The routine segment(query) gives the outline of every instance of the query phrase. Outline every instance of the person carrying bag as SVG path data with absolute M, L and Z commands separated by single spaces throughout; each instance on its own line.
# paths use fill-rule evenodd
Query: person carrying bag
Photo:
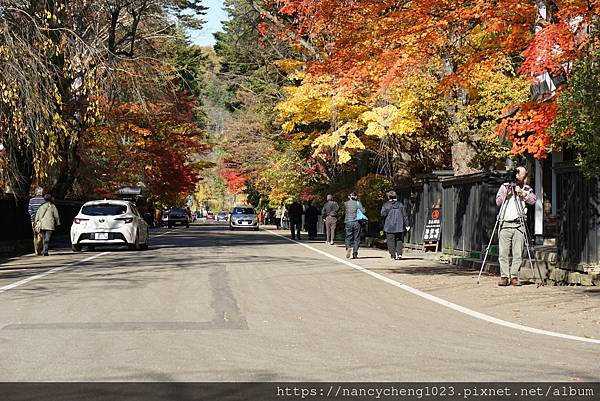
M 358 200 L 358 195 L 353 191 L 349 196 L 349 200 L 344 203 L 345 209 L 345 227 L 346 235 L 345 240 L 346 254 L 346 258 L 350 258 L 351 255 L 353 259 L 358 258 L 358 252 L 360 244 L 361 225 L 361 221 L 367 221 L 367 219 L 364 206 Z
M 48 256 L 49 243 L 54 230 L 60 225 L 60 221 L 58 211 L 56 207 L 53 203 L 53 197 L 49 194 L 44 195 L 45 203 L 41 205 L 36 214 L 34 224 L 34 230 L 40 233 L 43 241 L 42 246 L 42 253 L 44 256 Z

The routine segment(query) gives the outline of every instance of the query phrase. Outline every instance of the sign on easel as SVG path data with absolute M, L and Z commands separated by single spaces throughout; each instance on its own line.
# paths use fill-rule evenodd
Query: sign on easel
M 441 207 L 433 207 L 430 211 L 427 221 L 424 228 L 423 237 L 423 250 L 431 249 L 434 251 L 438 251 L 441 234 Z

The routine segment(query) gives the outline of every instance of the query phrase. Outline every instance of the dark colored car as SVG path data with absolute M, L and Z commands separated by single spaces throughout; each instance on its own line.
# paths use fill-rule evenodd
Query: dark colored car
M 184 225 L 189 229 L 189 218 L 186 209 L 182 208 L 173 208 L 168 212 L 166 225 L 170 228 L 176 225 Z

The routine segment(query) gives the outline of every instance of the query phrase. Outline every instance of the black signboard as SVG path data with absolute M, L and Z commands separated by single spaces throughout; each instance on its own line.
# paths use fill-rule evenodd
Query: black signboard
M 423 238 L 423 242 L 439 241 L 441 237 L 441 208 L 437 207 L 433 207 L 428 215 L 428 219 L 424 229 Z

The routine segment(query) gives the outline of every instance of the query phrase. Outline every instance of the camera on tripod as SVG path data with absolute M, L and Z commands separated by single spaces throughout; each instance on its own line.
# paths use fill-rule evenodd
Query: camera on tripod
M 512 168 L 508 170 L 507 170 L 505 174 L 505 181 L 512 185 L 516 185 L 518 172 L 516 168 Z

